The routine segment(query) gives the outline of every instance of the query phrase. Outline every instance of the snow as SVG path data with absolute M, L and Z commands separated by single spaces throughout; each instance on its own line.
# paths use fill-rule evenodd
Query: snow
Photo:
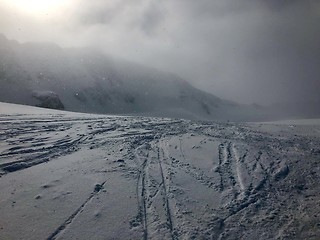
M 269 122 L 267 122 L 265 123 L 274 124 L 291 125 L 320 125 L 320 119 L 314 118 L 316 119 L 305 119 L 285 120 Z
M 278 123 L 249 123 L 243 124 L 204 122 L 164 118 L 97 115 L 66 112 L 5 103 L 0 103 L 0 239 L 254 239 L 316 239 L 320 234 L 319 222 L 320 208 L 319 186 L 320 174 L 320 136 L 319 125 L 282 125 Z
M 14 115 L 23 114 L 33 115 L 38 114 L 43 114 L 45 115 L 57 113 L 64 113 L 63 111 L 48 109 L 40 108 L 24 105 L 8 103 L 0 102 L 0 114 L 3 115 L 16 114 Z

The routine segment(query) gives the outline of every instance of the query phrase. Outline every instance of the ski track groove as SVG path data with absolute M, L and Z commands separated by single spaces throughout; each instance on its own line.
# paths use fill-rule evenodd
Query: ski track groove
M 219 146 L 218 150 L 218 154 L 219 158 L 218 167 L 217 166 L 216 170 L 218 173 L 220 177 L 219 190 L 220 192 L 223 191 L 224 187 L 223 180 L 223 175 L 221 169 L 222 164 L 224 161 L 225 155 L 226 157 L 225 152 L 225 147 L 223 143 L 222 142 Z
M 147 158 L 143 160 L 142 160 L 138 152 L 142 145 L 140 142 L 141 145 L 135 149 L 135 157 L 138 161 L 136 163 L 139 168 L 139 173 L 137 183 L 137 187 L 136 192 L 137 190 L 138 204 L 138 218 L 140 218 L 142 222 L 143 226 L 143 236 L 144 240 L 147 240 L 149 235 L 148 231 L 147 212 L 147 205 L 146 201 L 147 201 L 146 193 L 145 178 L 146 174 Z
M 165 208 L 167 215 L 167 223 L 170 230 L 171 236 L 172 239 L 176 239 L 174 237 L 173 230 L 174 230 L 172 218 L 172 209 L 171 211 L 168 195 L 168 191 L 170 186 L 166 179 L 168 178 L 167 174 L 164 173 L 164 162 L 165 156 L 164 149 L 164 145 L 163 141 L 165 140 L 160 139 L 158 145 L 158 156 L 160 171 L 163 184 L 162 186 L 163 188 L 164 194 Z
M 220 180 L 219 188 L 220 192 L 224 191 L 226 188 L 230 188 L 234 189 L 237 183 L 233 172 L 232 170 L 234 163 L 234 161 L 232 151 L 232 143 L 228 142 L 226 147 L 225 144 L 220 144 L 219 151 L 219 163 L 221 163 L 218 167 L 218 173 L 219 171 L 221 182 Z
M 0 170 L 2 170 L 0 175 L 4 175 L 10 173 L 18 171 L 35 166 L 39 164 L 45 163 L 50 161 L 62 155 L 67 155 L 72 153 L 78 150 L 77 147 L 88 138 L 83 136 L 68 142 L 64 142 L 64 144 L 60 145 L 56 145 L 42 149 L 39 151 L 32 149 L 29 150 L 27 149 L 19 153 L 19 154 L 32 153 L 41 153 L 36 156 L 26 156 L 24 160 L 19 160 L 11 162 L 0 164 Z M 5 154 L 1 154 L 0 156 L 6 156 Z M 14 152 L 13 154 L 18 154 Z M 40 152 L 46 151 L 43 153 Z
M 101 185 L 101 188 L 97 191 L 92 192 L 90 195 L 82 205 L 78 208 L 61 224 L 47 239 L 48 240 L 54 240 L 60 237 L 67 229 L 73 222 L 76 217 L 84 210 L 86 206 L 96 195 L 100 193 L 104 186 L 106 182 L 105 180 Z
M 231 146 L 231 150 L 233 157 L 234 155 L 235 160 L 236 168 L 235 166 L 236 174 L 235 174 L 237 177 L 237 182 L 239 186 L 241 191 L 243 192 L 245 190 L 245 186 L 241 171 L 241 164 L 244 160 L 246 155 L 245 155 L 242 157 L 239 156 L 238 152 L 235 147 L 233 143 Z
M 147 141 L 142 141 L 138 143 L 139 147 L 135 148 L 135 155 L 136 163 L 139 168 L 139 173 L 137 183 L 138 209 L 138 216 L 140 216 L 143 226 L 143 239 L 149 239 L 150 236 L 148 224 L 149 224 L 148 214 L 151 214 L 147 211 L 149 210 L 153 203 L 153 199 L 161 192 L 163 192 L 163 209 L 166 215 L 166 226 L 170 233 L 172 239 L 177 239 L 177 237 L 174 233 L 174 228 L 172 216 L 172 210 L 170 206 L 169 193 L 170 183 L 168 183 L 168 174 L 165 165 L 166 165 L 165 160 L 168 160 L 168 158 L 165 154 L 165 149 L 166 147 L 161 136 L 160 139 L 156 139 L 156 135 L 154 138 L 155 143 L 152 149 L 148 149 L 149 152 L 155 150 L 157 163 L 159 167 L 161 180 L 155 187 L 156 188 L 155 192 L 151 196 L 149 187 L 151 187 L 150 181 L 153 177 L 149 174 L 148 170 L 148 166 L 150 163 L 149 157 L 149 153 L 145 156 L 140 156 L 139 151 L 146 142 Z

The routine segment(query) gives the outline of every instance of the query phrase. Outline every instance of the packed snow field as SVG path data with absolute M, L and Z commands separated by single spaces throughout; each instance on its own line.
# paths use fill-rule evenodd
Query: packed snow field
M 314 120 L 312 124 L 276 123 L 255 123 L 241 124 L 205 122 L 160 118 L 95 115 L 55 111 L 0 103 L 0 239 L 320 239 L 320 218 L 320 124 Z

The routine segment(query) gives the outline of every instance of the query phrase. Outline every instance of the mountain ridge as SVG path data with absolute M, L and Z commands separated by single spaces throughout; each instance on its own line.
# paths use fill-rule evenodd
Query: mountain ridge
M 260 110 L 251 106 L 237 104 L 233 102 L 221 99 L 211 94 L 198 89 L 183 79 L 171 73 L 162 72 L 156 69 L 117 59 L 92 49 L 86 48 L 62 48 L 55 44 L 49 43 L 19 43 L 14 40 L 9 40 L 2 34 L 0 40 L 1 44 L 0 53 L 2 57 L 0 61 L 0 79 L 2 87 L 0 91 L 0 101 L 37 106 L 45 106 L 34 97 L 45 92 L 56 94 L 66 110 L 82 112 L 113 114 L 124 114 L 208 120 L 229 120 L 238 121 L 255 120 L 262 114 Z

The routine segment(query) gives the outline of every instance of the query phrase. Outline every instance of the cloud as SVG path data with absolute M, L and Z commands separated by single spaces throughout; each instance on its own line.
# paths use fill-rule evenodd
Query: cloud
M 24 41 L 53 41 L 65 46 L 84 46 L 91 45 L 116 56 L 176 73 L 201 88 L 224 98 L 247 103 L 270 103 L 280 101 L 291 101 L 320 100 L 319 94 L 320 88 L 320 56 L 318 23 L 320 22 L 320 3 L 316 0 L 200 0 L 126 0 L 102 1 L 70 0 L 68 5 L 56 12 L 50 12 L 49 16 L 32 16 L 21 13 L 0 4 L 1 28 L 8 37 Z

